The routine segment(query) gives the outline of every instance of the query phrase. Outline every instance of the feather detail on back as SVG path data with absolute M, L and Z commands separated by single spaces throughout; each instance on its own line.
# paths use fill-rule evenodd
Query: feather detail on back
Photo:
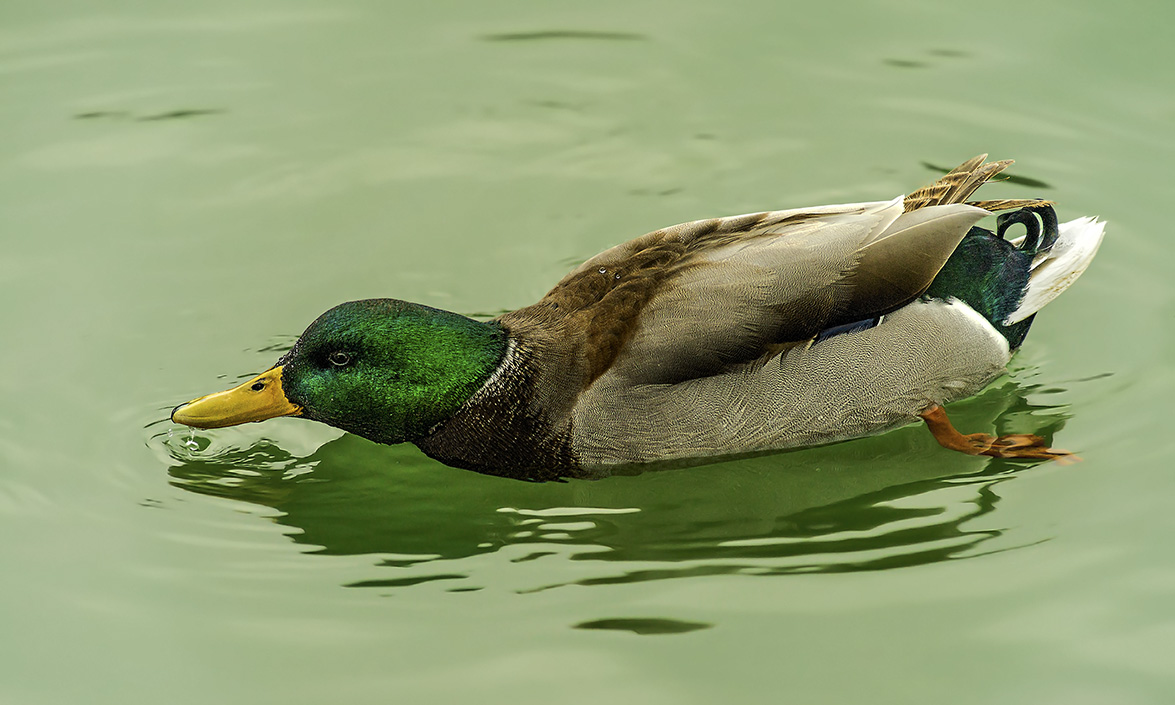
M 823 330 L 888 313 L 912 301 L 926 289 L 970 227 L 988 212 L 964 203 L 985 182 L 1007 167 L 1011 161 L 985 163 L 983 154 L 960 165 L 932 185 L 893 200 L 767 212 L 690 222 L 655 231 L 600 253 L 570 272 L 539 302 L 498 319 L 509 331 L 532 332 L 546 340 L 535 353 L 546 351 L 572 364 L 562 372 L 551 374 L 551 384 L 567 387 L 568 402 L 605 374 L 619 374 L 635 383 L 671 383 L 720 372 L 731 365 L 767 358 L 790 346 L 811 340 Z M 1016 201 L 1000 201 L 999 206 L 1015 207 Z
M 1013 162 L 1007 160 L 984 164 L 987 155 L 983 154 L 968 160 L 943 176 L 933 184 L 919 189 L 906 196 L 904 200 L 905 211 L 910 212 L 928 206 L 963 202 L 988 179 L 997 174 Z
M 550 348 L 562 348 L 579 362 L 579 381 L 565 380 L 582 390 L 606 373 L 622 375 L 634 383 L 670 383 L 721 372 L 725 367 L 769 356 L 795 343 L 811 340 L 823 329 L 883 314 L 909 303 L 925 290 L 963 236 L 987 212 L 959 203 L 921 208 L 917 213 L 903 213 L 901 197 L 888 201 L 765 213 L 693 222 L 660 230 L 601 253 L 576 269 L 535 305 L 503 316 L 500 321 L 508 330 L 561 329 L 549 342 Z
M 976 201 L 966 201 L 978 188 L 1013 164 L 1015 160 L 1003 160 L 984 164 L 987 154 L 982 154 L 965 162 L 946 174 L 933 184 L 919 189 L 906 196 L 904 202 L 904 208 L 907 213 L 927 206 L 957 203 L 964 203 L 992 212 L 1042 205 L 1049 203 L 1031 199 L 1007 199 Z

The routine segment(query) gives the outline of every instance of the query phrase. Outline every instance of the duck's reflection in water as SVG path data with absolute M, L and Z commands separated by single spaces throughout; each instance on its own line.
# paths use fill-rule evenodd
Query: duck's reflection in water
M 459 580 L 470 576 L 458 559 L 509 549 L 509 559 L 517 564 L 557 553 L 575 560 L 599 562 L 595 576 L 534 586 L 537 590 L 566 583 L 603 584 L 710 574 L 772 574 L 886 569 L 965 557 L 1008 547 L 999 542 L 983 545 L 1004 532 L 997 519 L 975 520 L 993 512 L 999 501 L 997 485 L 1032 465 L 946 452 L 918 425 L 878 437 L 812 449 L 735 459 L 692 468 L 660 469 L 594 481 L 534 484 L 485 476 L 436 464 L 411 446 L 386 447 L 347 434 L 299 458 L 264 438 L 245 448 L 208 448 L 194 455 L 180 444 L 169 444 L 172 483 L 193 492 L 255 503 L 278 510 L 277 522 L 295 529 L 289 537 L 318 554 L 347 555 L 370 554 L 394 573 L 352 584 L 358 586 L 398 587 L 436 580 Z M 967 430 L 1041 434 L 1049 442 L 1065 421 L 1063 408 L 1029 405 L 1026 389 L 1009 381 L 951 409 L 958 425 Z

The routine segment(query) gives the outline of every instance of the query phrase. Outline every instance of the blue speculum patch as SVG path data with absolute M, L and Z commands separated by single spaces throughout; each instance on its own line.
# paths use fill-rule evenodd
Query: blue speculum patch
M 870 318 L 861 320 L 828 328 L 822 331 L 816 336 L 815 343 L 821 342 L 827 339 L 838 335 L 863 331 L 874 327 L 880 324 L 885 316 L 877 316 Z

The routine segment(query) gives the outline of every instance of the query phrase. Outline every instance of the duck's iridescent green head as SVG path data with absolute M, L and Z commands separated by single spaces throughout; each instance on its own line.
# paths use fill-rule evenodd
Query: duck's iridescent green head
M 485 381 L 501 360 L 506 348 L 506 333 L 494 323 L 482 323 L 453 313 L 393 299 L 374 299 L 344 303 L 326 312 L 307 328 L 291 350 L 269 371 L 232 390 L 195 400 L 174 410 L 172 420 L 200 427 L 224 426 L 282 415 L 297 415 L 325 423 L 381 443 L 397 443 L 423 437 L 432 426 L 450 417 Z

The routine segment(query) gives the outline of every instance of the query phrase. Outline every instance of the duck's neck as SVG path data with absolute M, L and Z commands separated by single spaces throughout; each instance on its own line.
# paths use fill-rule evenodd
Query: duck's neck
M 452 416 L 481 389 L 501 365 L 508 351 L 509 341 L 506 331 L 494 322 L 481 322 L 447 311 L 422 307 L 426 315 L 436 317 L 429 336 L 434 345 L 429 349 L 436 358 L 428 363 L 435 376 L 429 380 L 427 398 L 417 399 L 420 423 L 414 424 L 407 436 L 408 440 L 425 435 L 442 422 Z M 437 336 L 438 327 L 446 332 Z
M 550 393 L 551 378 L 542 379 L 549 371 L 539 363 L 535 343 L 524 338 L 510 338 L 501 362 L 476 391 L 451 417 L 447 417 L 431 429 L 429 434 L 413 441 L 426 454 L 449 465 L 475 470 L 483 473 L 528 480 L 553 480 L 577 475 L 578 462 L 571 446 L 569 421 L 566 414 L 554 413 L 566 406 L 548 399 L 546 404 L 536 405 L 536 397 L 544 387 Z M 565 392 L 569 387 L 563 383 L 558 389 Z
M 447 334 L 436 341 L 439 345 L 435 352 L 438 359 L 430 366 L 438 374 L 430 381 L 427 399 L 419 400 L 417 412 L 419 420 L 406 435 L 405 440 L 412 440 L 427 435 L 453 416 L 498 375 L 509 353 L 511 342 L 506 331 L 496 322 L 480 322 L 444 310 L 428 309 L 447 330 Z

